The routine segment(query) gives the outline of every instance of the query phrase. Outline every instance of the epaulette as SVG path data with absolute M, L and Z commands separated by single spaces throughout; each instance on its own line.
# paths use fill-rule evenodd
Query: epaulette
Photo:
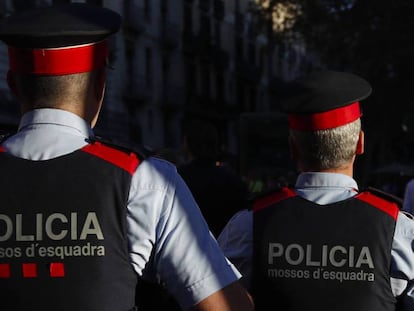
M 371 193 L 388 201 L 390 201 L 397 204 L 400 210 L 402 210 L 401 209 L 403 205 L 403 199 L 395 195 L 391 194 L 379 189 L 372 187 L 368 186 L 365 190 Z
M 117 140 L 110 138 L 105 138 L 98 136 L 96 136 L 88 139 L 88 142 L 92 143 L 94 142 L 98 142 L 113 148 L 123 151 L 127 153 L 135 153 L 142 161 L 150 155 L 150 152 L 139 146 L 135 144 L 130 142 Z

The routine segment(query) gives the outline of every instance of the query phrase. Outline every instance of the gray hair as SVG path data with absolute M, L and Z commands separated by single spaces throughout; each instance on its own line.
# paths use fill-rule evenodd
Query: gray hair
M 355 154 L 356 147 L 361 129 L 361 120 L 357 118 L 357 120 L 342 126 L 331 129 L 304 132 L 290 129 L 290 135 L 295 143 L 302 166 L 307 170 L 322 170 L 342 167 L 350 162 Z

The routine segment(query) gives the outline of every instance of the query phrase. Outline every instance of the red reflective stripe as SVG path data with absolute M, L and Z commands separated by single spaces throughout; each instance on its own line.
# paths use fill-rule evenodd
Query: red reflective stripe
M 64 264 L 59 262 L 55 262 L 50 264 L 50 276 L 53 277 L 64 277 L 65 275 L 65 273 Z
M 23 273 L 23 277 L 26 278 L 36 278 L 37 276 L 37 264 L 33 263 L 24 263 L 22 266 Z
M 101 41 L 99 43 L 66 48 L 48 49 L 26 49 L 11 47 L 8 48 L 9 56 L 9 64 L 11 72 L 45 75 L 61 75 L 87 72 L 105 66 L 108 55 L 107 41 Z
M 83 151 L 101 158 L 123 169 L 128 172 L 132 175 L 134 173 L 140 162 L 136 155 L 134 153 L 128 154 L 114 148 L 109 147 L 98 142 L 87 145 L 82 148 Z
M 288 198 L 296 196 L 296 194 L 292 189 L 285 187 L 284 187 L 279 191 L 269 195 L 262 198 L 257 199 L 254 203 L 253 210 L 253 212 L 256 212 L 271 205 Z
M 383 199 L 368 192 L 363 192 L 354 197 L 373 206 L 388 214 L 389 215 L 395 220 L 397 219 L 399 211 L 399 208 L 397 204 Z
M 0 265 L 0 278 L 10 278 L 11 274 L 10 269 L 10 264 L 3 263 L 1 264 Z
M 341 126 L 356 120 L 361 116 L 361 114 L 359 102 L 356 102 L 347 106 L 334 109 L 329 111 L 311 114 L 312 115 L 300 115 L 292 114 L 288 115 L 288 122 L 291 129 L 302 131 L 321 130 L 333 128 Z

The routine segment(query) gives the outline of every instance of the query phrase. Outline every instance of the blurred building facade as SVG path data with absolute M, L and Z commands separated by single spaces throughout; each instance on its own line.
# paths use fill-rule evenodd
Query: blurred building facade
M 266 35 L 259 30 L 253 13 L 255 0 L 107 0 L 79 1 L 51 0 L 0 0 L 0 15 L 4 16 L 13 11 L 54 3 L 73 2 L 89 2 L 113 9 L 123 15 L 123 25 L 121 31 L 111 39 L 110 64 L 112 68 L 108 74 L 108 84 L 103 112 L 96 128 L 98 134 L 143 145 L 150 149 L 168 148 L 181 149 L 182 124 L 187 119 L 202 118 L 212 122 L 220 129 L 222 148 L 229 154 L 237 155 L 241 148 L 240 128 L 242 116 L 266 115 L 274 104 L 272 98 L 280 86 L 280 82 L 294 77 L 311 64 L 301 46 L 286 46 L 282 43 L 270 44 Z M 7 129 L 17 124 L 18 116 L 17 106 L 7 87 L 5 78 L 8 67 L 5 46 L 0 44 L 0 76 L 0 110 L 0 124 Z

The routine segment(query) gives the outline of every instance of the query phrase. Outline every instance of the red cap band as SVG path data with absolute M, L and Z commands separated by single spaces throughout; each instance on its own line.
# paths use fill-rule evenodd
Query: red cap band
M 308 115 L 302 115 L 292 114 L 288 115 L 288 122 L 291 129 L 302 131 L 307 131 L 322 130 L 329 129 L 341 126 L 354 121 L 360 118 L 361 114 L 359 102 L 355 102 L 351 104 L 343 107 L 342 107 L 327 111 Z
M 63 75 L 87 72 L 105 66 L 107 61 L 108 53 L 107 40 L 97 43 L 72 47 L 40 49 L 26 49 L 11 47 L 9 45 L 9 65 L 12 72 L 29 74 L 48 75 Z

